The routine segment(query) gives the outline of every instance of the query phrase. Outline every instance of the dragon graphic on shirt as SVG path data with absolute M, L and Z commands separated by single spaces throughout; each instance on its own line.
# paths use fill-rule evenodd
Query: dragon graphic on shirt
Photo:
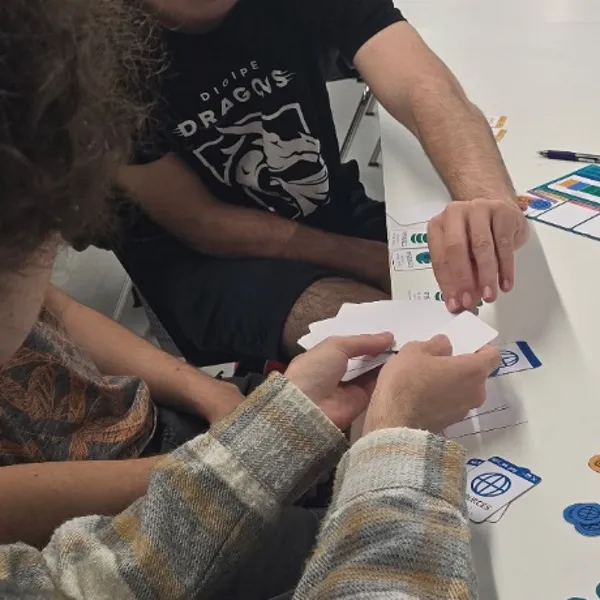
M 246 115 L 233 124 L 218 126 L 210 130 L 219 136 L 194 150 L 194 154 L 217 179 L 228 186 L 240 185 L 245 193 L 264 208 L 291 219 L 307 216 L 328 202 L 329 190 L 329 172 L 321 154 L 321 142 L 311 135 L 300 105 L 296 103 L 284 106 L 272 115 L 254 113 Z

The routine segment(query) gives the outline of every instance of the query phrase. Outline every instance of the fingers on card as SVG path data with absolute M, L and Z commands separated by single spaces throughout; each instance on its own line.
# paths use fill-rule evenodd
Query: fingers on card
M 392 252 L 392 263 L 395 271 L 411 271 L 428 269 L 432 269 L 430 252 L 426 249 L 419 250 L 421 249 L 411 250 L 398 250 Z
M 489 520 L 492 516 L 496 516 L 496 522 L 501 516 L 496 514 L 541 482 L 541 477 L 500 457 L 494 457 L 472 468 L 467 475 L 467 506 L 471 522 L 482 523 Z

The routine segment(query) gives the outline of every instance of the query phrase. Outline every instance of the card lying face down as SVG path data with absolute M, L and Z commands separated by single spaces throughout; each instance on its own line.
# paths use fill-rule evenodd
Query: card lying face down
M 470 312 L 466 312 L 456 315 L 449 313 L 443 303 L 413 302 L 406 300 L 393 301 L 389 300 L 363 304 L 344 304 L 336 317 L 315 323 L 310 326 L 310 333 L 299 340 L 299 344 L 308 350 L 331 336 L 343 336 L 380 333 L 386 331 L 392 332 L 396 341 L 390 351 L 397 351 L 411 341 L 426 341 L 439 334 L 445 335 L 450 339 L 454 355 L 466 354 L 475 352 L 496 338 L 499 333 Z M 344 381 L 348 381 L 385 363 L 394 354 L 390 352 L 373 357 L 359 357 L 350 361 Z

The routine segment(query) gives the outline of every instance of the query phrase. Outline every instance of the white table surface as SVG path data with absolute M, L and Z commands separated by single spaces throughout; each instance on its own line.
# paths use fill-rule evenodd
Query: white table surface
M 600 475 L 588 468 L 588 460 L 600 451 L 600 242 L 532 222 L 532 241 L 518 255 L 516 289 L 494 305 L 482 308 L 481 317 L 500 331 L 500 342 L 527 340 L 544 364 L 539 370 L 508 375 L 511 386 L 526 406 L 529 424 L 462 439 L 471 456 L 486 458 L 497 454 L 542 476 L 543 483 L 515 502 L 498 524 L 472 525 L 474 553 L 482 600 L 596 598 L 595 589 L 600 580 L 600 537 L 584 538 L 562 519 L 563 508 L 577 502 L 600 502 Z M 600 78 L 597 59 L 600 41 L 600 3 L 595 0 L 408 0 L 396 3 L 458 77 L 474 102 L 489 116 L 508 115 L 507 135 L 499 145 L 517 189 L 521 192 L 585 165 L 544 160 L 535 155 L 538 149 L 553 148 L 600 153 Z M 389 213 L 440 194 L 444 187 L 410 134 L 381 109 L 385 195 Z M 392 273 L 394 297 L 402 298 L 409 287 L 433 287 L 433 272 Z

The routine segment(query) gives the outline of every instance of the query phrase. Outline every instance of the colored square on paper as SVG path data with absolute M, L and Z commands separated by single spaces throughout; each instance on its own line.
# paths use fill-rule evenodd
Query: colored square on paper
M 556 179 L 531 190 L 525 197 L 528 198 L 529 205 L 525 213 L 527 217 L 566 230 L 595 239 L 600 239 L 600 221 L 595 220 L 600 214 L 600 165 L 589 165 L 576 171 Z

